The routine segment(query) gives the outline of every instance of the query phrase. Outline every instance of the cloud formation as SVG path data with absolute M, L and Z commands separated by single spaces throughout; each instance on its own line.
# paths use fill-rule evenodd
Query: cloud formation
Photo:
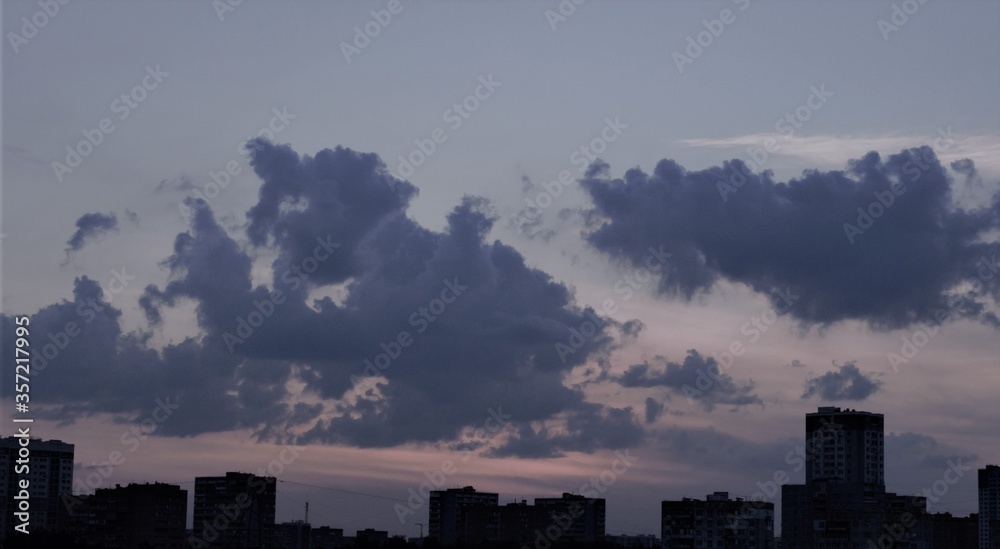
M 114 213 L 105 214 L 96 212 L 94 213 L 88 213 L 78 218 L 75 224 L 77 228 L 75 232 L 67 242 L 66 254 L 68 256 L 78 251 L 83 248 L 88 240 L 92 240 L 110 231 L 118 230 L 118 220 Z
M 605 355 L 637 326 L 607 320 L 564 361 L 556 350 L 596 314 L 575 304 L 571 290 L 542 271 L 529 267 L 517 250 L 487 237 L 496 218 L 488 201 L 468 196 L 448 215 L 444 231 L 429 231 L 405 215 L 417 188 L 392 176 L 377 156 L 340 147 L 301 157 L 289 147 L 253 141 L 250 163 L 262 181 L 258 201 L 248 212 L 245 239 L 226 231 L 205 202 L 189 197 L 190 229 L 175 237 L 172 254 L 162 263 L 170 271 L 167 284 L 146 286 L 139 303 L 152 327 L 161 325 L 165 310 L 185 302 L 194 303 L 200 335 L 157 351 L 146 346 L 150 334 L 121 332 L 117 310 L 101 300 L 98 286 L 88 279 L 78 279 L 75 300 L 51 306 L 37 315 L 36 333 L 56 332 L 92 299 L 101 309 L 85 332 L 99 328 L 103 337 L 78 337 L 48 364 L 44 374 L 73 371 L 95 383 L 53 383 L 49 402 L 65 403 L 50 410 L 52 417 L 70 421 L 81 414 L 112 413 L 133 421 L 158 398 L 173 394 L 183 403 L 162 433 L 185 436 L 230 429 L 251 429 L 263 439 L 387 448 L 405 443 L 463 445 L 502 455 L 557 456 L 564 452 L 629 447 L 641 439 L 640 417 L 630 408 L 607 407 L 586 401 L 582 388 L 564 385 L 564 377 L 574 368 Z M 270 283 L 255 285 L 251 275 L 257 250 L 273 258 Z M 504 418 L 503 429 L 482 437 L 484 423 L 497 414 Z
M 865 400 L 881 388 L 882 383 L 874 373 L 862 373 L 854 362 L 847 362 L 841 366 L 839 370 L 829 371 L 820 376 L 809 378 L 805 384 L 805 391 L 801 398 L 806 399 L 818 395 L 823 401 L 832 402 L 851 400 Z
M 692 348 L 688 353 L 682 363 L 670 362 L 661 357 L 656 357 L 661 367 L 655 367 L 648 362 L 632 365 L 620 376 L 614 380 L 624 387 L 634 387 L 649 388 L 658 387 L 667 388 L 673 395 L 680 395 L 699 403 L 707 410 L 712 410 L 717 405 L 731 405 L 736 407 L 751 404 L 763 405 L 761 399 L 755 394 L 753 382 L 737 383 L 723 370 L 713 357 L 704 357 Z M 651 422 L 650 418 L 650 405 L 647 399 L 647 422 Z M 654 406 L 654 419 L 659 412 Z
M 662 296 L 688 298 L 711 291 L 721 281 L 743 284 L 774 301 L 771 290 L 790 288 L 800 298 L 786 311 L 805 326 L 825 326 L 844 320 L 861 320 L 874 329 L 894 329 L 941 317 L 974 319 L 996 326 L 996 316 L 991 310 L 1000 298 L 1000 288 L 981 279 L 977 270 L 982 260 L 1000 254 L 994 231 L 1000 227 L 1000 195 L 992 195 L 986 205 L 974 210 L 955 207 L 952 195 L 953 179 L 929 146 L 905 150 L 884 158 L 874 151 L 852 162 L 842 171 L 806 171 L 799 178 L 777 183 L 769 172 L 754 173 L 738 159 L 702 171 L 688 171 L 672 160 L 661 160 L 651 175 L 637 169 L 626 170 L 623 178 L 611 178 L 609 165 L 595 162 L 581 183 L 594 204 L 587 214 L 595 222 L 585 235 L 590 245 L 612 257 L 639 266 L 649 246 L 660 245 L 672 253 L 661 274 L 657 290 Z M 970 166 L 959 165 L 965 175 Z

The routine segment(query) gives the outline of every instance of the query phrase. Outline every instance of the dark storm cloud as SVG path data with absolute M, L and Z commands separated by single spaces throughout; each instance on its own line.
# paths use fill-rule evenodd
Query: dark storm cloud
M 170 272 L 166 285 L 148 285 L 139 302 L 153 328 L 162 325 L 165 310 L 185 302 L 195 305 L 200 336 L 155 352 L 146 345 L 150 334 L 120 332 L 116 310 L 104 303 L 105 338 L 79 338 L 70 345 L 97 346 L 82 356 L 68 348 L 58 359 L 94 383 L 56 383 L 53 416 L 70 420 L 78 414 L 110 412 L 128 421 L 139 417 L 159 396 L 176 395 L 183 404 L 161 432 L 179 436 L 250 427 L 262 438 L 286 442 L 347 444 L 362 447 L 388 447 L 406 443 L 469 443 L 485 449 L 475 436 L 491 418 L 503 417 L 503 429 L 495 433 L 498 455 L 547 455 L 633 446 L 643 435 L 632 408 L 609 408 L 585 401 L 582 387 L 566 387 L 564 378 L 574 367 L 604 359 L 617 342 L 640 331 L 640 323 L 619 324 L 607 319 L 563 361 L 556 350 L 595 317 L 593 310 L 578 308 L 569 289 L 543 272 L 527 266 L 517 250 L 487 237 L 496 218 L 487 201 L 467 196 L 448 216 L 442 232 L 427 230 L 406 216 L 405 209 L 417 188 L 390 175 L 379 157 L 342 148 L 301 157 L 289 148 L 260 141 L 253 143 L 251 162 L 262 183 L 258 202 L 249 211 L 245 246 L 219 224 L 208 204 L 189 197 L 190 230 L 175 236 L 172 254 L 161 263 Z M 257 251 L 274 257 L 269 285 L 254 285 L 250 274 Z M 54 330 L 75 314 L 80 299 L 56 307 L 61 313 L 40 324 L 39 331 Z M 293 380 L 306 384 L 297 404 L 289 406 L 288 384 Z M 99 292 L 96 284 L 80 282 L 77 286 Z M 115 380 L 97 389 L 107 376 Z M 325 297 L 333 289 L 339 298 Z
M 791 288 L 800 298 L 786 311 L 807 326 L 824 326 L 847 319 L 863 320 L 876 329 L 890 329 L 933 320 L 938 313 L 989 321 L 988 304 L 996 305 L 1000 289 L 987 287 L 975 273 L 981 258 L 1000 254 L 1000 245 L 989 234 L 1000 226 L 1000 198 L 994 196 L 981 209 L 967 210 L 953 206 L 951 177 L 928 146 L 881 158 L 875 151 L 849 163 L 846 170 L 825 172 L 811 170 L 786 182 L 775 182 L 770 172 L 755 175 L 738 159 L 702 171 L 688 171 L 671 160 L 662 160 L 650 175 L 638 169 L 627 170 L 622 179 L 611 179 L 609 166 L 596 162 L 581 183 L 595 205 L 587 214 L 597 225 L 585 235 L 591 245 L 613 257 L 640 266 L 650 246 L 662 246 L 673 253 L 661 273 L 658 289 L 662 295 L 687 298 L 710 291 L 720 280 L 744 284 L 776 302 L 771 290 Z M 972 288 L 971 301 L 958 306 L 948 295 L 966 283 Z
M 118 229 L 118 221 L 115 213 L 105 214 L 95 212 L 85 214 L 76 221 L 76 230 L 67 243 L 66 253 L 69 255 L 83 248 L 87 240 L 91 240 L 103 234 Z
M 410 200 L 418 194 L 416 187 L 391 175 L 377 155 L 372 153 L 361 153 L 342 147 L 320 151 L 314 157 L 297 155 L 290 147 L 274 145 L 262 139 L 257 139 L 246 146 L 252 151 L 251 162 L 256 173 L 262 180 L 258 202 L 247 214 L 249 222 L 247 234 L 255 246 L 276 245 L 279 255 L 274 264 L 275 273 L 280 274 L 313 251 L 317 236 L 335 235 L 342 247 L 337 261 L 325 262 L 310 276 L 312 284 L 338 283 L 365 271 L 358 247 L 362 241 L 371 237 L 375 228 L 403 214 Z M 413 253 L 420 255 L 421 242 L 413 242 L 419 249 Z M 421 239 L 425 235 L 413 234 L 414 239 Z
M 284 387 L 288 367 L 273 365 L 271 378 L 262 378 L 249 363 L 245 363 L 216 346 L 204 346 L 191 339 L 167 346 L 159 352 L 146 347 L 147 334 L 122 332 L 120 326 L 121 311 L 104 300 L 100 285 L 86 277 L 76 278 L 72 299 L 44 307 L 30 316 L 31 342 L 36 351 L 32 358 L 32 401 L 44 406 L 34 408 L 42 417 L 70 423 L 79 418 L 98 413 L 111 413 L 124 423 L 134 423 L 148 417 L 162 401 L 170 411 L 167 421 L 157 423 L 157 433 L 183 435 L 254 426 L 270 417 L 279 418 L 286 414 L 282 403 L 261 401 L 256 395 L 276 386 Z M 2 319 L 5 348 L 12 348 L 13 318 L 3 314 Z M 11 390 L 8 384 L 4 386 L 5 394 Z
M 714 358 L 705 357 L 692 348 L 688 353 L 682 363 L 670 362 L 658 356 L 657 361 L 662 367 L 655 367 L 648 362 L 630 366 L 616 381 L 624 387 L 635 387 L 646 388 L 661 387 L 669 389 L 671 393 L 699 402 L 706 410 L 711 410 L 717 405 L 726 405 L 741 406 L 751 404 L 763 405 L 762 400 L 753 392 L 754 384 L 750 382 L 739 384 L 726 374 Z
M 817 395 L 824 401 L 832 402 L 850 400 L 864 400 L 879 390 L 882 384 L 873 373 L 864 374 L 852 361 L 841 366 L 839 370 L 829 371 L 818 377 L 808 379 L 805 384 L 805 391 L 801 398 L 806 399 Z

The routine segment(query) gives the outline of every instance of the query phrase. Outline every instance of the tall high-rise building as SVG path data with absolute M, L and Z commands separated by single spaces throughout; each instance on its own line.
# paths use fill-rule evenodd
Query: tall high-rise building
M 679 501 L 663 501 L 661 505 L 661 541 L 663 549 L 715 548 L 722 549 L 771 549 L 775 548 L 774 531 L 774 504 L 769 502 L 747 502 L 740 498 L 730 499 L 728 492 L 716 492 L 707 496 L 705 500 L 685 498 Z
M 1000 549 L 1000 466 L 994 465 L 988 465 L 984 468 L 978 470 L 979 516 L 979 549 Z
M 428 537 L 435 538 L 443 545 L 452 545 L 460 541 L 465 542 L 471 540 L 497 540 L 498 533 L 490 530 L 495 522 L 492 513 L 498 514 L 498 493 L 477 492 L 472 486 L 430 492 L 429 503 Z M 469 509 L 483 508 L 474 513 L 476 520 L 471 520 L 473 516 Z
M 268 546 L 274 542 L 275 518 L 276 479 L 272 477 L 263 477 L 247 473 L 227 472 L 223 477 L 196 477 L 195 482 L 193 535 L 195 539 L 190 541 L 198 547 L 245 549 Z
M 900 496 L 886 492 L 884 482 L 884 415 L 834 407 L 820 407 L 817 412 L 806 414 L 806 483 L 802 485 L 782 485 L 782 530 L 781 543 L 783 549 L 868 549 L 873 544 L 878 547 L 891 542 L 893 548 L 925 547 L 930 535 L 925 498 Z
M 822 480 L 874 487 L 884 486 L 884 414 L 841 409 L 836 407 L 820 407 L 817 412 L 806 414 L 806 437 L 807 445 L 806 482 Z
M 0 501 L 4 502 L 3 512 L 0 516 L 0 534 L 9 539 L 13 535 L 18 501 L 14 497 L 20 492 L 19 483 L 21 479 L 27 479 L 30 509 L 30 531 L 37 531 L 56 528 L 62 502 L 60 496 L 71 494 L 73 479 L 74 445 L 57 440 L 25 439 L 12 436 L 0 439 Z M 22 440 L 27 440 L 28 460 L 18 463 Z

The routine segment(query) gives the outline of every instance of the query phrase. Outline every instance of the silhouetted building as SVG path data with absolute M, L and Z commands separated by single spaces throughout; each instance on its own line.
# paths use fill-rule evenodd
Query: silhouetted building
M 547 511 L 551 523 L 559 526 L 561 531 L 557 541 L 562 542 L 575 542 L 590 543 L 605 540 L 605 525 L 606 503 L 605 498 L 589 498 L 582 495 L 564 493 L 558 498 L 538 498 L 534 499 L 534 505 Z M 565 516 L 573 520 L 569 525 L 563 526 L 560 522 L 566 520 Z
M 311 525 L 301 520 L 282 523 L 275 525 L 275 542 L 277 546 L 282 549 L 313 549 L 311 541 Z
M 988 465 L 984 468 L 978 470 L 979 515 L 978 536 L 980 549 L 1000 549 L 1000 466 L 994 465 Z
M 470 542 L 470 540 L 497 540 L 496 519 L 498 511 L 498 493 L 477 492 L 472 486 L 463 487 L 430 492 L 429 503 L 428 537 L 438 539 L 442 545 L 452 545 L 458 542 Z M 492 509 L 480 509 L 474 512 L 469 510 L 486 506 Z
M 619 535 L 607 535 L 606 540 L 628 549 L 659 549 L 661 545 L 660 539 L 654 535 L 649 534 L 629 535 L 624 533 Z
M 902 496 L 884 492 L 884 415 L 833 407 L 820 407 L 817 412 L 806 414 L 806 483 L 802 485 L 782 485 L 782 549 L 867 549 L 873 544 L 877 547 L 890 546 L 896 549 L 926 549 L 931 536 L 925 498 Z
M 242 549 L 262 547 L 274 543 L 276 482 L 275 477 L 263 477 L 247 473 L 228 472 L 223 477 L 196 477 L 194 503 L 194 534 L 191 543 L 199 547 Z
M 27 492 L 29 499 L 29 531 L 52 530 L 57 529 L 57 517 L 60 513 L 61 495 L 72 493 L 74 452 L 74 445 L 57 440 L 26 439 L 14 436 L 0 439 L 0 501 L 4 501 L 4 508 L 0 518 L 0 535 L 9 538 L 14 532 L 19 502 L 27 501 L 16 497 L 21 493 L 20 480 L 25 479 L 28 483 Z M 22 441 L 27 441 L 25 447 L 28 458 L 18 457 L 22 450 Z
M 377 547 L 387 544 L 389 537 L 387 531 L 383 531 L 367 528 L 367 529 L 356 531 L 355 544 L 358 547 Z
M 90 522 L 86 529 L 85 539 L 94 546 L 112 548 L 180 549 L 188 546 L 185 539 L 187 510 L 187 491 L 175 485 L 159 483 L 149 484 L 130 484 L 124 487 L 118 485 L 114 488 L 97 489 L 93 495 L 86 499 L 84 514 Z
M 806 414 L 806 437 L 807 443 L 806 482 L 821 480 L 868 486 L 873 489 L 884 486 L 884 449 L 883 445 L 884 421 L 883 414 L 841 409 L 836 407 L 819 407 L 818 412 Z
M 527 505 L 526 500 L 515 503 L 509 503 L 498 508 L 498 537 L 499 541 L 512 543 L 520 545 L 532 545 L 539 532 L 543 532 L 551 524 L 548 509 Z
M 930 549 L 978 549 L 978 517 L 975 513 L 967 517 L 954 517 L 949 513 L 937 513 L 928 516 L 931 530 Z
M 740 498 L 730 500 L 727 492 L 716 492 L 707 496 L 705 501 L 687 497 L 679 501 L 663 501 L 661 505 L 661 541 L 663 549 L 715 548 L 724 549 L 774 549 L 774 504 L 767 502 L 748 502 Z
M 337 528 L 332 528 L 328 526 L 324 526 L 311 529 L 311 549 L 339 549 L 346 545 L 343 534 L 343 529 Z

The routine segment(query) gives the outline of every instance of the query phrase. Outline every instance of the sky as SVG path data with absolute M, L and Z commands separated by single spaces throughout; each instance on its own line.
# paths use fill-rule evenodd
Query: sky
M 193 492 L 193 478 L 238 470 L 278 477 L 277 520 L 301 519 L 308 501 L 312 524 L 416 536 L 428 516 L 422 490 L 466 486 L 499 493 L 501 503 L 596 489 L 607 499 L 609 533 L 659 534 L 659 501 L 722 492 L 780 503 L 775 478 L 803 482 L 804 414 L 826 405 L 886 414 L 886 489 L 907 495 L 931 490 L 930 511 L 976 512 L 976 468 L 1000 461 L 998 349 L 1000 278 L 1000 61 L 1000 5 L 995 2 L 579 2 L 207 2 L 3 2 L 1 315 L 4 371 L 11 372 L 16 317 L 30 315 L 32 434 L 75 444 L 77 492 L 135 482 L 171 482 Z M 0 397 L 6 417 L 17 416 L 9 373 L 3 374 Z

